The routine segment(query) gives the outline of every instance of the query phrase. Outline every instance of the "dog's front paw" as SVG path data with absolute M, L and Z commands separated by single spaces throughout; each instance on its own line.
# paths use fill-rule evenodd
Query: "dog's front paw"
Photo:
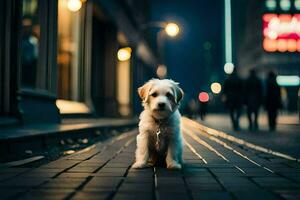
M 132 166 L 132 168 L 136 169 L 140 169 L 148 167 L 147 163 L 141 162 L 135 162 Z
M 180 164 L 176 162 L 171 162 L 173 163 L 168 163 L 167 166 L 168 169 L 180 170 L 182 168 L 181 164 Z

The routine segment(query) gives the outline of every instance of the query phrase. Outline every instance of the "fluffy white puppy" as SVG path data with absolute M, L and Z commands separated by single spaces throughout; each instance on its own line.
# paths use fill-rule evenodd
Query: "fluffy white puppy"
M 181 129 L 181 116 L 178 110 L 179 103 L 183 96 L 183 92 L 176 82 L 166 79 L 162 80 L 156 79 L 152 79 L 138 89 L 139 96 L 141 97 L 143 103 L 144 111 L 140 114 L 139 131 L 137 138 L 136 160 L 132 167 L 135 168 L 141 168 L 156 164 L 157 160 L 164 157 L 167 168 L 172 169 L 181 169 L 182 159 L 182 149 L 183 149 Z

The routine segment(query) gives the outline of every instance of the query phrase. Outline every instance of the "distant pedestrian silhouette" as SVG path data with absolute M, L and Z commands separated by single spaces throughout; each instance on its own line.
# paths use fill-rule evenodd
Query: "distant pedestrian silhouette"
M 208 102 L 200 102 L 199 110 L 200 118 L 203 122 L 205 119 L 205 117 L 207 113 Z
M 244 95 L 246 107 L 247 109 L 247 113 L 249 124 L 249 130 L 253 130 L 251 129 L 257 130 L 258 128 L 258 121 L 259 109 L 262 103 L 262 99 L 263 93 L 262 88 L 262 84 L 258 77 L 257 78 L 256 71 L 252 69 L 249 76 L 245 81 Z
M 282 106 L 281 97 L 280 88 L 276 81 L 276 76 L 274 72 L 269 72 L 268 77 L 266 83 L 266 88 L 265 107 L 267 111 L 268 115 L 268 117 L 269 127 L 271 131 L 274 131 L 276 128 L 276 122 L 278 111 L 281 107 Z
M 236 68 L 235 68 L 232 74 L 225 80 L 223 88 L 223 95 L 225 102 L 225 103 L 229 110 L 230 114 L 230 116 L 234 130 L 239 130 L 239 121 L 243 99 L 243 83 L 240 77 L 238 76 Z

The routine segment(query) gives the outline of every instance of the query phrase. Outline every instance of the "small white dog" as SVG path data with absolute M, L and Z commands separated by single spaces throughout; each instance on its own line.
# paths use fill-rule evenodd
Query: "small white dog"
M 137 138 L 136 160 L 132 167 L 135 168 L 143 168 L 155 164 L 162 156 L 165 161 L 167 168 L 172 169 L 181 169 L 182 159 L 182 151 L 183 147 L 180 120 L 181 122 L 181 116 L 178 110 L 179 103 L 183 96 L 183 92 L 176 82 L 166 79 L 162 80 L 156 79 L 152 79 L 138 89 L 139 96 L 141 97 L 143 103 L 144 111 L 140 114 L 139 131 Z

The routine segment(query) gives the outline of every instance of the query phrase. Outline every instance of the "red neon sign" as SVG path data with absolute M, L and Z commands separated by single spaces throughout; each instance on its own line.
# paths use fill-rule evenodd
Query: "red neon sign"
M 264 35 L 263 46 L 264 50 L 268 52 L 277 52 L 275 51 L 284 52 L 300 52 L 300 14 L 269 14 L 263 14 L 263 37 Z

